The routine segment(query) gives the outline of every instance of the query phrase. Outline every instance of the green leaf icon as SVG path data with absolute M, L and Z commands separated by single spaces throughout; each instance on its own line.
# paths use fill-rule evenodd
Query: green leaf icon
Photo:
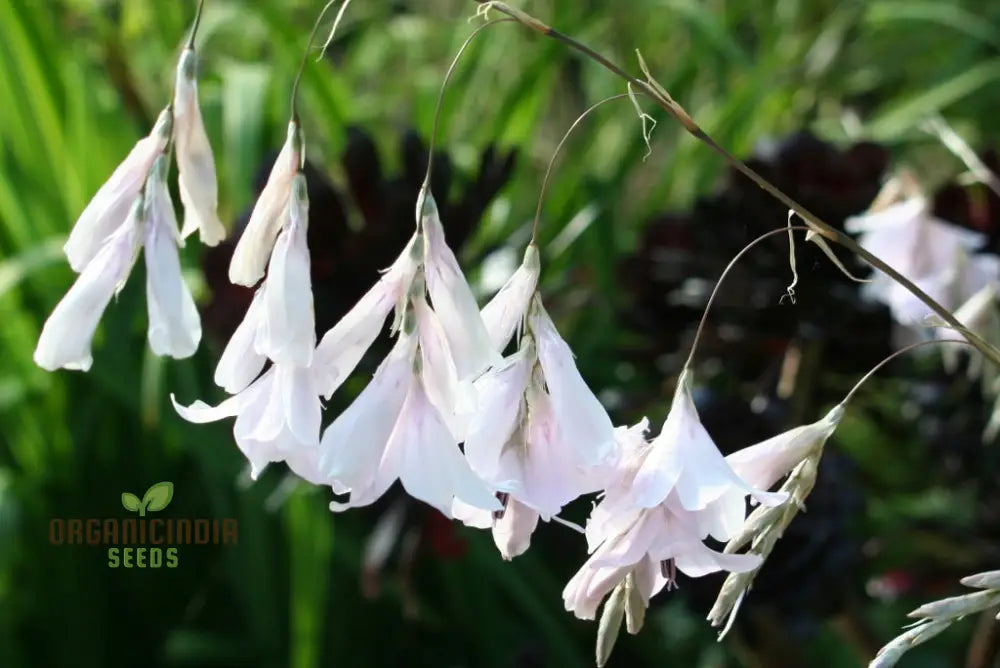
M 140 508 L 140 501 L 137 496 L 128 492 L 124 492 L 121 496 L 122 505 L 127 510 L 134 512 L 138 511 Z
M 142 501 L 142 506 L 143 510 L 154 511 L 160 511 L 167 507 L 171 500 L 173 495 L 173 483 L 165 481 L 152 485 L 146 492 Z M 145 514 L 141 510 L 139 514 Z

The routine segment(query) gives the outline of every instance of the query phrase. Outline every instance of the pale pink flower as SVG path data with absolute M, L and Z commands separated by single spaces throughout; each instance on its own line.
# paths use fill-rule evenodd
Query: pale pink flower
M 161 113 L 149 136 L 141 139 L 98 191 L 77 220 L 64 247 L 71 268 L 79 274 L 101 250 L 105 241 L 126 222 L 129 212 L 140 193 L 156 158 L 163 153 L 170 136 L 172 119 L 169 107 Z
M 504 516 L 498 516 L 493 524 L 494 537 L 505 558 L 515 556 L 527 548 L 530 535 L 539 518 L 549 522 L 566 504 L 582 495 L 602 489 L 613 474 L 618 454 L 613 426 L 606 412 L 580 376 L 568 347 L 558 334 L 536 294 L 527 313 L 527 325 L 519 350 L 491 369 L 475 383 L 479 404 L 469 426 L 464 452 L 473 470 L 507 500 L 518 504 L 516 529 L 520 532 L 511 546 L 512 519 L 501 522 Z M 461 518 L 474 526 L 489 526 L 482 517 Z
M 189 407 L 181 406 L 171 394 L 171 399 L 178 414 L 187 421 L 199 424 L 236 416 L 233 433 L 237 444 L 250 463 L 252 476 L 255 480 L 269 462 L 286 461 L 293 471 L 310 482 L 320 483 L 316 468 L 316 459 L 322 409 L 314 376 L 309 368 L 275 364 L 263 375 L 240 392 L 214 407 L 197 400 Z
M 183 280 L 178 253 L 178 231 L 173 205 L 166 182 L 167 156 L 161 156 L 153 167 L 146 190 L 145 207 L 145 234 L 144 253 L 147 276 L 146 294 L 149 321 L 148 336 L 151 349 L 155 354 L 180 359 L 189 357 L 195 353 L 200 342 L 202 332 L 199 314 L 190 291 Z
M 346 411 L 327 428 L 321 440 L 319 466 L 328 483 L 338 493 L 351 492 L 347 503 L 332 502 L 330 508 L 337 511 L 370 504 L 378 499 L 397 478 L 410 495 L 426 502 L 451 518 L 453 502 L 459 499 L 470 505 L 492 511 L 502 508 L 491 490 L 473 473 L 461 452 L 449 418 L 454 418 L 454 370 L 441 370 L 439 365 L 451 363 L 447 345 L 433 312 L 420 297 L 413 300 L 396 344 L 369 384 Z
M 758 555 L 724 554 L 710 549 L 703 542 L 699 523 L 693 514 L 667 504 L 648 509 L 616 510 L 612 513 L 605 512 L 601 503 L 595 509 L 587 527 L 588 541 L 591 545 L 592 555 L 562 591 L 565 607 L 581 619 L 593 619 L 601 600 L 629 575 L 633 575 L 637 587 L 645 602 L 664 588 L 675 586 L 676 570 L 680 571 L 691 577 L 700 577 L 716 571 L 745 572 L 758 567 L 762 561 Z
M 909 279 L 947 309 L 955 309 L 988 282 L 997 280 L 1000 270 L 997 260 L 991 256 L 973 256 L 972 252 L 984 242 L 981 234 L 958 227 L 934 217 L 925 198 L 917 195 L 878 211 L 850 218 L 844 223 L 847 231 L 860 234 L 858 243 Z M 876 273 L 862 291 L 868 298 L 886 303 L 896 321 L 906 325 L 919 325 L 931 311 L 906 289 L 882 273 Z
M 73 285 L 55 308 L 43 326 L 34 354 L 34 362 L 49 372 L 59 368 L 88 371 L 92 363 L 91 344 L 98 322 L 111 300 L 121 289 L 128 277 L 140 247 L 140 239 L 144 202 L 141 196 L 137 195 L 125 223 L 115 229 L 99 248 L 93 258 L 87 263 Z
M 639 461 L 634 473 L 626 474 L 633 479 L 616 494 L 615 503 L 632 508 L 653 508 L 666 502 L 672 495 L 681 508 L 688 511 L 708 511 L 717 517 L 705 520 L 714 526 L 732 524 L 724 519 L 744 515 L 743 498 L 748 495 L 767 505 L 774 505 L 783 501 L 784 495 L 770 493 L 754 487 L 740 477 L 726 461 L 701 423 L 690 392 L 690 372 L 685 369 L 679 378 L 672 405 L 660 434 L 639 455 Z M 729 538 L 713 532 L 713 536 L 721 540 Z
M 179 174 L 179 190 L 185 213 L 181 235 L 184 239 L 197 230 L 200 234 L 200 241 L 209 246 L 216 246 L 227 234 L 217 214 L 218 184 L 213 153 L 206 133 L 198 100 L 196 72 L 197 59 L 194 49 L 186 48 L 182 53 L 177 67 L 174 100 L 174 136 Z
M 293 181 L 292 193 L 289 199 L 284 228 L 279 235 L 271 256 L 267 276 L 262 286 L 264 311 L 255 342 L 256 351 L 278 363 L 304 367 L 311 364 L 316 343 L 315 322 L 310 271 L 310 258 L 307 244 L 308 204 L 305 175 L 299 173 Z
M 289 123 L 287 139 L 277 158 L 267 181 L 255 205 L 248 222 L 235 247 L 229 269 L 229 280 L 236 285 L 253 286 L 263 277 L 273 247 L 286 215 L 294 177 L 300 169 L 303 157 L 303 147 L 301 133 L 297 123 L 293 121 Z

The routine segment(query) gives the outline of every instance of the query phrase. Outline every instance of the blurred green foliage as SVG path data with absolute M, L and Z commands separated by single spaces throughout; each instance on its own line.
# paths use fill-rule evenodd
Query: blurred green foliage
M 243 665 L 309 667 L 328 665 L 588 665 L 595 628 L 561 611 L 561 585 L 584 558 L 584 543 L 554 563 L 535 552 L 504 565 L 486 535 L 459 530 L 469 549 L 460 558 L 421 557 L 409 579 L 387 576 L 384 591 L 371 600 L 361 595 L 361 552 L 377 514 L 330 515 L 326 493 L 269 473 L 251 485 L 226 423 L 195 427 L 176 418 L 167 396 L 219 398 L 210 381 L 216 352 L 205 345 L 192 361 L 162 361 L 146 351 L 141 269 L 102 319 L 91 373 L 44 373 L 30 359 L 42 322 L 72 281 L 60 245 L 81 209 L 169 99 L 176 57 L 193 15 L 193 2 L 82 0 L 0 0 L 0 436 L 0 666 Z M 807 126 L 831 141 L 865 138 L 888 143 L 899 158 L 915 161 L 933 178 L 953 175 L 960 166 L 916 127 L 921 117 L 941 110 L 973 145 L 996 140 L 1000 85 L 1000 5 L 973 1 L 633 0 L 627 3 L 534 1 L 523 7 L 635 71 L 638 47 L 660 81 L 722 145 L 741 156 L 757 143 Z M 615 384 L 617 346 L 629 336 L 614 320 L 615 264 L 635 243 L 643 221 L 654 212 L 685 206 L 716 183 L 723 163 L 661 115 L 647 161 L 638 119 L 626 101 L 606 106 L 583 124 L 556 170 L 543 217 L 547 289 L 560 292 L 563 304 L 590 307 L 562 309 L 560 325 L 597 389 Z M 461 171 L 471 171 L 482 147 L 493 140 L 520 150 L 519 169 L 478 230 L 469 252 L 526 242 L 543 170 L 565 129 L 585 106 L 625 88 L 605 72 L 513 24 L 503 24 L 479 37 L 460 64 L 444 102 L 440 138 Z M 354 0 L 329 59 L 306 68 L 301 105 L 311 159 L 342 183 L 338 162 L 348 123 L 363 126 L 391 157 L 401 132 L 412 125 L 428 136 L 443 71 L 471 28 L 472 1 Z M 291 80 L 321 1 L 208 0 L 200 36 L 201 101 L 219 165 L 221 217 L 231 221 L 252 202 L 251 180 L 264 154 L 282 142 Z M 239 518 L 239 547 L 186 547 L 177 570 L 127 571 L 107 569 L 100 548 L 48 545 L 49 518 L 120 516 L 120 492 L 145 488 L 156 480 L 174 481 L 176 516 Z M 621 639 L 617 660 L 691 666 L 735 665 L 737 653 L 673 601 L 651 617 L 643 636 Z M 817 665 L 860 665 L 864 650 L 838 649 L 844 639 L 832 626 L 807 649 Z M 935 641 L 907 665 L 934 666 L 965 637 L 960 630 Z M 869 619 L 884 640 L 902 623 L 906 605 L 878 606 Z M 542 637 L 541 664 L 516 663 L 519 638 Z M 199 247 L 192 242 L 184 253 L 194 278 Z M 852 434 L 878 429 L 863 421 L 844 426 Z M 932 497 L 913 513 L 934 512 Z M 879 528 L 878 507 L 866 531 Z

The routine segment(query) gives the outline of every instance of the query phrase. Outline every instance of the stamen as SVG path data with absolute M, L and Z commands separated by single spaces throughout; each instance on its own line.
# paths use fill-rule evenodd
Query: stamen
M 498 521 L 502 519 L 505 513 L 509 498 L 509 494 L 505 492 L 497 492 L 495 497 L 499 500 L 503 507 L 501 510 L 493 512 L 493 517 L 494 521 Z
M 665 589 L 668 591 L 677 590 L 679 587 L 676 581 L 677 575 L 677 571 L 675 562 L 673 558 L 665 560 L 661 560 L 660 565 L 661 574 L 667 581 Z

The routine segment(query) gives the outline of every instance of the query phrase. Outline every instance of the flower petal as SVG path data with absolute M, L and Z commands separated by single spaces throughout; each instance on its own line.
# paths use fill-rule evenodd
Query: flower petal
M 389 440 L 387 451 L 397 451 L 401 458 L 399 476 L 401 483 L 410 495 L 431 505 L 447 516 L 451 516 L 453 498 L 459 498 L 471 505 L 489 510 L 501 510 L 502 506 L 490 488 L 473 473 L 439 413 L 429 400 L 422 383 L 414 382 L 410 387 L 396 426 Z
M 34 362 L 49 372 L 59 368 L 87 371 L 92 364 L 91 345 L 93 336 L 100 319 L 115 293 L 127 279 L 135 259 L 139 242 L 137 226 L 141 217 L 142 203 L 140 199 L 134 204 L 128 221 L 113 233 L 79 275 L 73 285 L 56 306 L 43 326 L 34 354 Z
M 432 196 L 428 194 L 425 201 L 422 219 L 425 241 L 425 273 L 432 306 L 444 329 L 454 360 L 459 379 L 464 380 L 475 377 L 501 358 L 491 343 L 474 297 L 453 253 L 447 245 L 436 205 Z
M 310 256 L 307 244 L 308 202 L 305 176 L 298 173 L 293 182 L 292 193 L 289 202 L 286 228 L 280 233 L 271 256 L 267 278 L 263 285 L 265 310 L 263 324 L 258 330 L 255 345 L 256 352 L 266 356 L 277 363 L 305 367 L 311 364 L 316 343 L 314 308 L 310 272 Z
M 373 480 L 413 379 L 413 357 L 415 353 L 416 337 L 403 335 L 375 373 L 371 381 L 348 408 L 324 431 L 320 445 L 319 466 L 335 487 L 352 490 L 365 488 Z
M 182 52 L 177 69 L 174 102 L 174 134 L 179 175 L 179 190 L 185 213 L 182 238 L 186 238 L 196 230 L 200 232 L 201 242 L 209 246 L 216 246 L 227 234 L 217 214 L 218 191 L 216 169 L 211 147 L 205 130 L 198 100 L 196 73 L 196 55 L 193 49 L 187 48 Z
M 248 222 L 235 247 L 229 269 L 229 280 L 236 285 L 254 286 L 263 276 L 276 238 L 281 228 L 290 195 L 292 180 L 299 169 L 301 158 L 301 138 L 297 123 L 293 121 L 289 123 L 287 140 L 277 158 L 266 184 L 257 200 Z
M 502 365 L 492 369 L 475 383 L 480 404 L 470 423 L 465 442 L 465 454 L 473 470 L 483 479 L 496 484 L 504 482 L 500 467 L 502 453 L 516 427 L 534 356 L 533 347 L 529 345 L 506 359 Z
M 202 332 L 199 314 L 190 291 L 182 277 L 177 245 L 177 225 L 173 206 L 166 183 L 166 156 L 161 156 L 154 168 L 147 188 L 145 244 L 144 253 L 147 276 L 146 292 L 149 322 L 148 338 L 152 351 L 157 355 L 182 359 L 192 356 L 198 348 Z
M 536 340 L 538 355 L 562 439 L 573 447 L 576 461 L 582 465 L 591 466 L 607 464 L 617 456 L 614 427 L 606 411 L 592 391 L 588 387 L 578 371 L 570 348 L 560 336 L 537 296 L 532 307 L 531 327 Z
M 416 271 L 419 254 L 415 254 L 417 236 L 415 235 L 397 260 L 380 279 L 338 323 L 323 336 L 315 351 L 314 362 L 323 396 L 329 398 L 352 372 L 377 337 L 389 312 L 405 298 Z
M 524 553 L 529 548 L 531 536 L 536 528 L 539 520 L 539 514 L 532 509 L 519 503 L 515 498 L 509 498 L 503 513 L 499 519 L 495 520 L 492 530 L 494 541 L 503 559 L 508 561 Z
M 257 353 L 254 346 L 257 330 L 261 325 L 264 314 L 264 292 L 262 288 L 256 291 L 244 318 L 231 337 L 219 360 L 214 376 L 214 382 L 231 394 L 238 393 L 248 386 L 260 373 L 267 360 L 266 356 Z
M 75 272 L 81 272 L 90 261 L 96 257 L 105 241 L 128 219 L 130 210 L 139 194 L 155 160 L 165 149 L 170 133 L 171 116 L 169 110 L 164 110 L 160 115 L 150 135 L 140 140 L 94 196 L 82 213 L 74 226 L 64 247 L 70 265 Z
M 495 350 L 502 352 L 526 316 L 531 299 L 536 290 L 540 273 L 539 251 L 533 243 L 528 245 L 521 265 L 483 309 L 481 313 L 483 321 Z

